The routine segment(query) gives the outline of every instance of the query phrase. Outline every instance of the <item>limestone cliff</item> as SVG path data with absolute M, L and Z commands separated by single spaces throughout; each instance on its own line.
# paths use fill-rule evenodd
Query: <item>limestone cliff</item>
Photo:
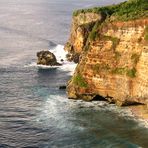
M 128 12 L 124 12 L 123 16 L 118 14 L 125 6 L 129 6 L 133 2 L 137 4 L 137 11 L 139 4 L 138 5 L 139 0 L 129 0 L 129 2 L 123 3 L 116 6 L 112 6 L 114 11 L 110 11 L 113 9 L 110 7 L 105 7 L 100 9 L 96 12 L 90 9 L 86 11 L 82 11 L 77 12 L 77 14 L 73 16 L 73 20 L 72 24 L 71 35 L 69 40 L 65 47 L 72 59 L 77 55 L 80 59 L 74 74 L 70 81 L 68 82 L 67 91 L 69 98 L 89 100 L 98 99 L 102 97 L 111 102 L 114 102 L 118 105 L 124 105 L 136 103 L 148 104 L 148 13 L 147 9 L 141 7 L 139 14 L 132 19 L 131 16 L 133 16 L 132 11 L 127 14 L 131 17 L 123 17 Z M 147 0 L 142 0 L 146 3 L 145 7 L 148 3 Z
M 85 46 L 88 36 L 88 35 L 96 21 L 102 21 L 103 19 L 103 15 L 95 13 L 89 12 L 87 14 L 83 13 L 81 13 L 77 16 L 73 17 L 71 31 L 71 35 L 69 40 L 65 46 L 65 50 L 69 52 L 68 57 L 69 60 L 72 60 L 76 62 L 77 63 L 79 61 L 78 58 L 80 56 L 81 52 Z

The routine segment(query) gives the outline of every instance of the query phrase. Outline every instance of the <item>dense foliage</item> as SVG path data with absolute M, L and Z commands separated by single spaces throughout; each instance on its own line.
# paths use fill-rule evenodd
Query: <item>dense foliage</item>
M 148 0 L 128 0 L 127 2 L 123 2 L 119 4 L 115 5 L 108 6 L 104 7 L 98 7 L 86 9 L 77 10 L 73 12 L 73 15 L 76 16 L 81 13 L 93 12 L 94 13 L 103 13 L 105 14 L 110 18 L 114 20 L 126 21 L 135 19 L 140 18 L 148 17 Z

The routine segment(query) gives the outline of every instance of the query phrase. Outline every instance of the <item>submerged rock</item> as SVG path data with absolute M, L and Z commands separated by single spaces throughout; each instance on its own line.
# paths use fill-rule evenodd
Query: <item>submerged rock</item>
M 59 87 L 60 90 L 65 90 L 66 89 L 66 85 L 62 85 L 60 86 Z
M 44 51 L 37 52 L 37 55 L 38 59 L 37 64 L 54 66 L 60 66 L 61 64 L 57 62 L 56 56 L 51 52 L 50 51 L 46 51 L 42 50 Z

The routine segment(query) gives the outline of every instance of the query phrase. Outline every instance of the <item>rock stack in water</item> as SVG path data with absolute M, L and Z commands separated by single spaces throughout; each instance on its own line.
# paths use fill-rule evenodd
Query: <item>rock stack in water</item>
M 38 65 L 42 65 L 55 66 L 60 66 L 61 64 L 57 62 L 56 56 L 51 52 L 47 50 L 48 51 L 43 51 L 45 50 L 38 52 L 37 53 L 38 60 L 37 63 Z

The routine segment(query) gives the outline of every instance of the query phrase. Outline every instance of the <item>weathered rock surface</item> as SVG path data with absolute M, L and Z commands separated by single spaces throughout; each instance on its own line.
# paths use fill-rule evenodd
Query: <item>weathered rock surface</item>
M 81 13 L 80 15 L 73 17 L 71 29 L 71 34 L 69 40 L 66 44 L 65 47 L 65 51 L 68 51 L 68 54 L 67 59 L 70 61 L 74 61 L 76 63 L 80 62 L 79 61 L 79 57 L 86 43 L 87 38 L 89 33 L 93 26 L 96 21 L 98 21 L 102 22 L 105 17 L 104 15 L 100 13 L 100 14 L 93 13 L 89 12 L 91 13 Z
M 52 52 L 48 51 L 43 51 L 45 50 L 38 52 L 37 51 L 37 55 L 38 59 L 37 64 L 45 65 L 56 66 L 60 66 L 61 64 L 57 62 L 57 60 L 55 56 Z
M 138 19 L 133 21 L 121 22 L 110 22 L 103 24 L 104 17 L 99 14 L 87 13 L 81 14 L 73 17 L 71 33 L 70 38 L 68 42 L 65 46 L 65 50 L 69 52 L 71 55 L 78 54 L 80 57 L 79 63 L 72 78 L 68 83 L 67 88 L 67 93 L 69 98 L 74 99 L 81 99 L 89 101 L 94 99 L 97 96 L 102 96 L 110 102 L 114 102 L 118 105 L 125 105 L 137 103 L 148 104 L 148 42 L 145 38 L 145 34 L 148 27 L 148 18 L 142 19 Z M 91 38 L 93 28 L 98 21 L 102 25 L 95 33 L 95 38 L 93 35 Z

